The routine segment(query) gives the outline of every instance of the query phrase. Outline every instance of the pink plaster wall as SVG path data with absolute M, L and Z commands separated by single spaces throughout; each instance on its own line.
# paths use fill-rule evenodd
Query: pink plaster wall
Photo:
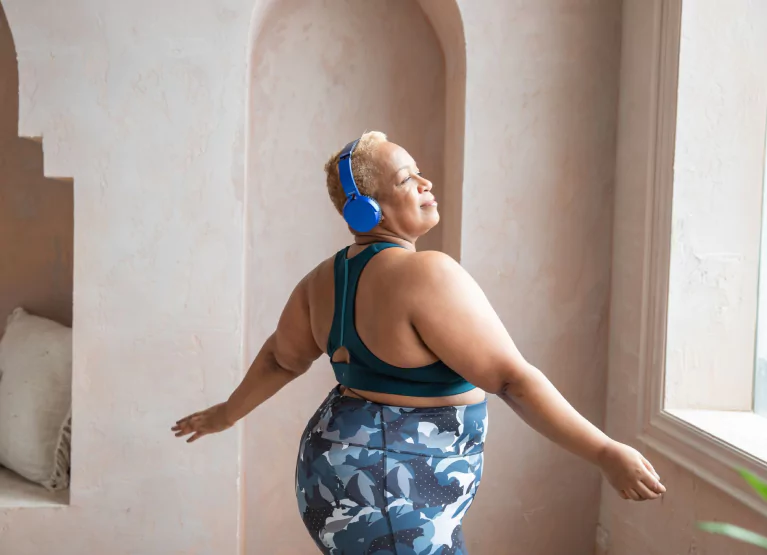
M 233 555 L 238 551 L 239 477 L 239 443 L 237 433 L 223 434 L 190 447 L 174 439 L 169 430 L 175 419 L 225 398 L 237 384 L 241 368 L 242 311 L 243 191 L 246 49 L 252 1 L 116 1 L 2 0 L 19 57 L 19 135 L 43 137 L 45 176 L 71 176 L 74 181 L 74 286 L 73 469 L 70 507 L 0 511 L 0 552 L 4 555 L 164 555 L 197 554 Z
M 295 512 L 291 483 L 298 430 L 333 381 L 324 362 L 248 419 L 238 430 L 187 447 L 171 439 L 166 428 L 179 415 L 225 398 L 274 320 L 289 283 L 344 242 L 345 230 L 324 196 L 321 169 L 326 154 L 365 128 L 381 127 L 431 165 L 432 176 L 444 171 L 446 223 L 439 245 L 460 258 L 483 287 L 525 354 L 545 371 L 579 409 L 598 424 L 603 416 L 620 10 L 617 0 L 459 1 L 443 11 L 436 2 L 373 2 L 210 0 L 135 1 L 83 0 L 65 6 L 54 0 L 4 0 L 19 54 L 21 135 L 44 137 L 46 175 L 75 177 L 75 423 L 72 505 L 68 508 L 0 512 L 0 552 L 21 555 L 47 553 L 155 554 L 268 552 L 303 555 L 307 543 Z M 592 554 L 599 494 L 598 473 L 531 433 L 506 407 L 493 401 L 486 477 L 465 529 L 472 553 Z M 350 73 L 338 66 L 344 44 L 356 65 Z M 390 90 L 402 105 L 372 103 Z M 361 63 L 378 57 L 384 63 L 376 74 Z M 338 31 L 333 15 L 356 24 Z M 308 81 L 296 67 L 315 72 L 317 81 Z M 341 120 L 339 95 L 348 105 L 348 116 Z M 390 43 L 397 56 L 374 49 Z M 323 222 L 323 227 L 299 228 L 307 221 Z M 362 34 L 372 37 L 368 47 L 359 45 Z M 350 95 L 350 86 L 374 95 Z
M 433 27 L 444 55 L 446 79 L 445 108 L 444 167 L 442 188 L 443 196 L 449 201 L 441 205 L 439 231 L 441 235 L 441 250 L 460 261 L 461 255 L 462 208 L 464 168 L 464 147 L 466 124 L 466 44 L 461 13 L 457 2 L 445 2 L 441 0 L 418 0 L 420 5 Z
M 660 24 L 661 0 L 626 0 L 624 4 L 620 107 L 619 112 L 619 144 L 617 160 L 609 362 L 609 378 L 606 425 L 608 433 L 622 441 L 639 446 L 636 440 L 640 363 L 644 265 L 647 247 L 645 229 L 648 206 L 647 189 L 652 182 L 651 146 L 654 139 L 654 100 L 658 85 L 655 75 L 658 53 L 653 44 Z M 720 491 L 657 453 L 648 450 L 648 455 L 669 490 L 662 502 L 653 504 L 628 504 L 616 497 L 607 485 L 603 486 L 598 553 L 602 555 L 666 555 L 670 554 L 701 555 L 755 555 L 763 551 L 698 531 L 694 523 L 700 520 L 724 520 L 767 533 L 764 519 Z
M 37 142 L 18 137 L 18 71 L 12 34 L 3 9 L 0 5 L 0 335 L 10 312 L 19 305 L 31 312 L 71 326 L 72 313 L 73 188 L 70 182 L 47 179 L 43 176 L 43 154 L 41 145 Z
M 612 0 L 593 1 L 497 2 L 492 10 L 471 1 L 461 2 L 467 45 L 467 123 L 462 226 L 462 262 L 484 289 L 523 353 L 546 373 L 578 410 L 598 425 L 602 425 L 606 377 L 608 306 L 620 29 L 620 4 Z M 530 431 L 504 406 L 493 399 L 485 478 L 475 505 L 466 522 L 466 535 L 476 554 L 517 553 L 549 555 L 593 553 L 599 494 L 599 474 Z

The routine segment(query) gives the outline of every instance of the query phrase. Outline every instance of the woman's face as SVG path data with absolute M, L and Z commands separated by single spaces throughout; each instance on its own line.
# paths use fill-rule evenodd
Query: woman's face
M 383 218 L 380 226 L 402 237 L 413 241 L 426 233 L 438 223 L 440 218 L 436 199 L 431 192 L 432 183 L 421 175 L 415 161 L 402 147 L 390 142 L 379 144 L 372 155 L 380 173 L 376 198 L 382 210 Z

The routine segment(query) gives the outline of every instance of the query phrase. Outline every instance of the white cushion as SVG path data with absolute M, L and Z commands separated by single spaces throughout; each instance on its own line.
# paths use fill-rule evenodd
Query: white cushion
M 33 316 L 18 308 L 9 316 L 4 336 L 0 341 L 0 464 L 50 490 L 66 489 L 69 485 L 69 470 L 71 429 L 72 329 L 47 319 Z

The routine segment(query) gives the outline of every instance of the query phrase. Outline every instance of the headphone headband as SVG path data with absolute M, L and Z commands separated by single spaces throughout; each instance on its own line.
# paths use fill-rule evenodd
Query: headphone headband
M 347 199 L 343 209 L 343 216 L 352 229 L 361 233 L 367 233 L 380 223 L 382 216 L 380 207 L 374 199 L 361 194 L 355 182 L 352 170 L 352 154 L 359 140 L 359 138 L 346 145 L 341 152 L 338 163 L 339 179 Z
M 360 139 L 356 139 L 348 144 L 342 149 L 338 163 L 339 177 L 342 187 L 347 198 L 355 197 L 359 197 L 360 193 L 355 182 L 352 169 L 352 154 Z

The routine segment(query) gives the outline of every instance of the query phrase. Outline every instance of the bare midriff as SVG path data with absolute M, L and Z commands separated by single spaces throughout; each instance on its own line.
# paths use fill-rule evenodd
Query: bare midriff
M 443 397 L 416 397 L 382 393 L 355 389 L 353 390 L 341 385 L 341 391 L 342 395 L 355 398 L 359 398 L 379 404 L 404 407 L 419 408 L 423 408 L 449 406 L 459 406 L 480 403 L 485 400 L 486 394 L 483 390 L 476 388 L 460 394 Z

